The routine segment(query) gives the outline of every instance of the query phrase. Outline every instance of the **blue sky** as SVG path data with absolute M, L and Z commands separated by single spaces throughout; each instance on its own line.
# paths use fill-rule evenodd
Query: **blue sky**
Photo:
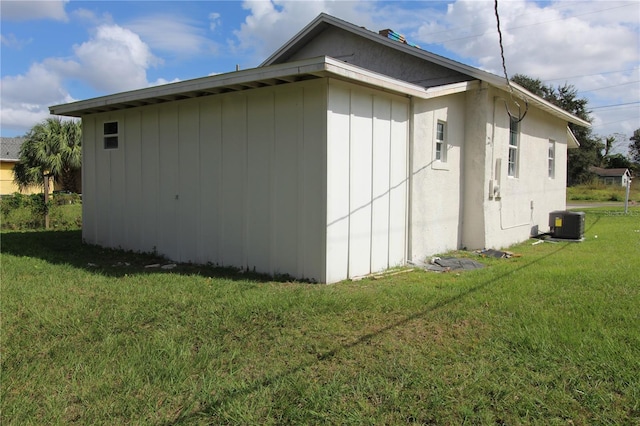
M 2 136 L 24 135 L 34 124 L 48 117 L 48 106 L 123 91 L 232 71 L 238 65 L 243 69 L 255 67 L 320 13 L 325 12 L 372 30 L 391 28 L 422 48 L 502 76 L 493 1 L 266 1 L 13 1 L 2 0 L 0 4 L 1 22 L 1 111 L 0 132 Z M 508 74 L 523 73 L 555 86 L 566 82 L 575 86 L 593 110 L 594 132 L 604 137 L 619 132 L 627 137 L 640 126 L 640 1 L 550 1 L 500 0 L 499 7 Z

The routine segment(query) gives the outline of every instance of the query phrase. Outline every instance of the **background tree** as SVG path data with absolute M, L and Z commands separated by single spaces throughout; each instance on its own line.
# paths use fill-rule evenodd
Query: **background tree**
M 586 128 L 569 123 L 569 127 L 580 144 L 580 148 L 568 150 L 567 181 L 570 186 L 589 182 L 596 176 L 588 170 L 590 166 L 597 166 L 601 164 L 603 157 L 602 153 L 605 145 L 599 137 L 593 134 L 590 128 Z M 556 88 L 545 84 L 538 79 L 534 79 L 525 75 L 517 74 L 511 78 L 514 82 L 562 109 L 588 122 L 592 121 L 588 107 L 588 99 L 577 97 L 577 90 L 573 85 L 565 84 Z
M 636 163 L 640 165 L 640 128 L 635 130 L 633 134 L 630 138 L 631 143 L 629 145 L 629 149 L 632 160 Z
M 58 183 L 62 185 L 62 189 L 78 193 L 77 171 L 81 168 L 81 126 L 80 122 L 68 120 L 64 121 L 58 118 L 49 118 L 34 126 L 27 134 L 19 152 L 19 159 L 14 168 L 14 179 L 21 188 L 34 185 L 42 185 L 45 172 Z
M 604 157 L 604 167 L 612 169 L 617 168 L 632 168 L 633 164 L 629 159 L 622 154 L 618 153 L 619 154 L 614 154 Z

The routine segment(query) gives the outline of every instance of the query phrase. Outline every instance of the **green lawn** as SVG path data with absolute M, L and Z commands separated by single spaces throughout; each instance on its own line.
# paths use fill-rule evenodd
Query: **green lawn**
M 172 270 L 144 267 L 163 260 L 148 256 L 81 245 L 80 231 L 2 232 L 1 423 L 5 425 L 52 424 L 440 424 L 639 424 L 640 414 L 640 209 L 635 206 L 627 217 L 617 211 L 587 210 L 586 240 L 581 243 L 524 243 L 509 249 L 523 256 L 506 259 L 481 259 L 488 267 L 462 273 L 434 273 L 417 270 L 384 278 L 340 283 L 331 286 L 269 281 L 265 277 L 194 265 L 180 265 Z

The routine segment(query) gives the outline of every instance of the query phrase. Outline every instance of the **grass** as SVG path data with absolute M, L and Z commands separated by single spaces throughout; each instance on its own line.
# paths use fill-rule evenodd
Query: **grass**
M 582 201 L 605 202 L 613 201 L 624 202 L 626 197 L 626 187 L 611 185 L 605 185 L 601 183 L 595 182 L 591 184 L 580 185 L 567 188 L 567 201 Z M 640 203 L 640 183 L 636 182 L 639 179 L 633 179 L 631 185 L 629 198 L 630 202 Z
M 482 270 L 442 274 L 419 271 L 328 286 L 272 281 L 265 277 L 196 265 L 179 265 L 170 271 L 144 266 L 165 261 L 150 256 L 81 245 L 79 231 L 2 232 L 2 307 L 1 424 L 271 424 L 638 424 L 640 420 L 640 288 L 640 210 L 633 207 L 631 215 L 620 215 L 618 210 L 587 210 L 586 240 L 581 243 L 522 244 L 509 249 L 523 256 L 509 259 L 482 259 L 488 266 Z

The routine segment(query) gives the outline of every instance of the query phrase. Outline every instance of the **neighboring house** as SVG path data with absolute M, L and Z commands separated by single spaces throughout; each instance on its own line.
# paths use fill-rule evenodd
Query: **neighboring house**
M 565 209 L 567 147 L 578 147 L 567 123 L 588 126 L 584 121 L 514 85 L 512 95 L 504 79 L 388 37 L 391 31 L 378 34 L 323 13 L 268 59 L 261 67 L 50 107 L 51 113 L 83 118 L 83 239 L 89 243 L 140 251 L 155 251 L 177 261 L 218 264 L 328 283 L 359 276 L 454 249 L 499 248 L 527 239 L 535 229 L 547 226 L 549 211 Z M 504 103 L 527 97 L 530 110 L 523 121 L 511 124 Z
M 0 140 L 0 195 L 8 195 L 20 190 L 13 180 L 13 167 L 18 161 L 18 154 L 23 138 L 14 138 L 2 137 Z
M 0 195 L 9 195 L 17 192 L 25 194 L 43 193 L 43 185 L 34 185 L 21 189 L 14 181 L 13 169 L 15 165 L 19 160 L 19 155 L 20 149 L 24 141 L 24 137 L 2 137 L 0 140 Z M 51 182 L 50 191 L 60 190 L 63 187 L 58 182 L 54 182 L 52 178 Z M 77 172 L 76 179 L 78 183 L 81 180 L 80 171 Z M 82 187 L 79 183 L 78 187 Z
M 588 169 L 597 175 L 600 182 L 606 185 L 616 185 L 626 187 L 628 182 L 631 178 L 631 174 L 630 170 L 626 168 L 607 169 L 593 166 Z
M 14 182 L 13 169 L 19 158 L 19 151 L 24 141 L 24 137 L 2 137 L 0 140 L 0 195 L 9 195 L 17 192 L 25 194 L 29 194 L 42 192 L 42 188 L 38 186 L 31 186 L 26 188 L 20 189 L 18 185 Z

